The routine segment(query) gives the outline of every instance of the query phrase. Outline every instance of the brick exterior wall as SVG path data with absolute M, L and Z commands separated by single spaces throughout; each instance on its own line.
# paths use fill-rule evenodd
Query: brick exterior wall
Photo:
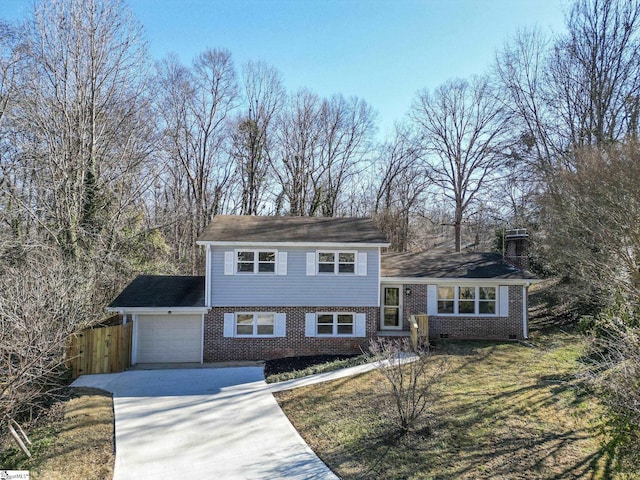
M 404 285 L 402 289 L 403 301 L 403 330 L 410 330 L 409 321 L 409 316 L 417 314 L 427 314 L 427 284 L 410 284 L 408 285 Z M 411 295 L 405 295 L 406 287 L 409 287 L 411 291 Z
M 524 339 L 526 334 L 523 330 L 523 321 L 522 286 L 509 286 L 509 317 L 463 317 L 429 316 L 429 335 L 431 339 L 437 340 L 443 335 L 448 335 L 448 338 L 467 339 Z M 408 318 L 411 314 L 427 313 L 427 285 L 412 284 L 407 286 L 411 289 L 411 295 L 407 296 L 404 292 L 405 288 L 403 286 L 403 314 L 404 320 L 403 329 L 409 330 Z
M 234 307 L 214 307 L 205 315 L 204 332 L 204 362 L 215 362 L 235 360 L 266 360 L 294 356 L 330 354 L 357 354 L 367 350 L 370 340 L 376 337 L 380 322 L 380 309 L 376 307 L 255 307 L 238 306 Z M 443 334 L 452 339 L 490 339 L 503 340 L 512 338 L 521 339 L 525 337 L 522 326 L 522 286 L 509 286 L 509 317 L 457 317 L 429 316 L 430 339 L 439 340 Z M 286 314 L 286 337 L 248 338 L 223 337 L 224 314 L 235 312 L 277 312 Z M 305 314 L 312 312 L 349 312 L 366 314 L 366 337 L 305 337 Z M 427 313 L 427 285 L 421 284 L 402 285 L 403 313 L 403 330 L 409 331 L 408 317 L 413 314 Z M 411 290 L 411 294 L 407 296 L 404 289 L 408 286 Z
M 235 360 L 265 360 L 295 356 L 330 354 L 357 354 L 368 350 L 369 340 L 376 335 L 379 318 L 379 307 L 250 307 L 236 306 L 234 307 L 214 307 L 206 314 L 204 324 L 204 362 L 215 362 Z M 286 337 L 252 338 L 232 338 L 223 336 L 224 314 L 235 312 L 277 312 L 286 314 Z M 366 337 L 305 337 L 305 314 L 313 312 L 349 312 L 366 314 Z

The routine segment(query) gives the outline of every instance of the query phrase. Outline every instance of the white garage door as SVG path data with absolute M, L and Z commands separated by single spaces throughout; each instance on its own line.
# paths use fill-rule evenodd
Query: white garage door
M 137 343 L 137 363 L 182 362 L 201 362 L 202 332 L 202 315 L 139 315 L 138 320 Z

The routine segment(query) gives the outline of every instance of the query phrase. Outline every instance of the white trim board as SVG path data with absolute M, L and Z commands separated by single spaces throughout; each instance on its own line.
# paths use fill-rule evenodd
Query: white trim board
M 380 277 L 380 284 L 423 284 L 446 285 L 480 286 L 487 285 L 520 285 L 527 286 L 542 281 L 538 279 L 515 279 L 493 278 L 448 278 L 404 277 Z
M 125 307 L 111 308 L 107 307 L 106 311 L 124 314 L 128 313 L 151 314 L 177 314 L 198 313 L 205 314 L 211 309 L 208 307 Z
M 391 243 L 355 243 L 333 242 L 267 242 L 213 241 L 197 241 L 196 244 L 203 246 L 209 245 L 214 246 L 224 246 L 232 248 L 241 247 L 266 248 L 269 247 L 298 247 L 318 249 L 329 248 L 351 249 L 366 248 L 378 248 L 389 247 Z

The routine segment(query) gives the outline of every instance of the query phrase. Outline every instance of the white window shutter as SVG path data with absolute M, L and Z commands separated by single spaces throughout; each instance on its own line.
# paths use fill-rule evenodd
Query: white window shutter
M 362 276 L 366 276 L 367 274 L 367 253 L 365 252 L 358 252 L 357 255 L 357 275 Z
M 305 337 L 316 337 L 316 313 L 305 313 Z
M 306 275 L 309 276 L 314 276 L 316 273 L 316 256 L 315 252 L 308 252 L 306 255 Z
M 224 313 L 224 320 L 223 337 L 234 337 L 235 329 L 235 315 L 232 313 Z
M 234 273 L 235 268 L 234 262 L 235 264 L 234 252 L 232 251 L 225 251 L 224 254 L 224 275 L 233 275 Z
M 438 311 L 437 302 L 437 285 L 428 285 L 427 290 L 427 315 L 437 315 Z
M 366 337 L 366 314 L 361 313 L 357 313 L 355 316 L 355 332 L 354 332 L 356 337 Z
M 277 337 L 286 337 L 286 313 L 276 313 L 275 318 L 274 335 Z
M 277 257 L 277 275 L 287 275 L 287 259 L 288 255 L 287 252 L 278 252 Z
M 507 317 L 509 314 L 509 286 L 499 286 L 499 303 L 500 301 L 499 310 L 499 316 L 503 317 Z

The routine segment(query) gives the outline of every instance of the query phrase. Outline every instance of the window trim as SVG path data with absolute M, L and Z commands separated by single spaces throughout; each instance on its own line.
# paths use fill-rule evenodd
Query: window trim
M 315 255 L 315 269 L 317 275 L 329 275 L 352 276 L 356 276 L 358 273 L 358 250 L 316 250 Z M 334 254 L 333 268 L 333 272 L 320 272 L 320 264 L 329 264 L 329 262 L 320 262 L 320 254 Z M 340 254 L 352 254 L 354 259 L 353 262 L 341 262 L 345 264 L 353 265 L 353 272 L 339 272 L 340 264 L 339 258 Z
M 346 337 L 348 338 L 356 336 L 356 312 L 341 312 L 315 312 L 315 337 L 321 338 L 325 338 Z M 322 334 L 318 332 L 318 318 L 322 315 L 331 315 L 333 320 L 331 324 L 332 326 L 332 334 Z M 352 332 L 349 334 L 341 334 L 337 333 L 338 329 L 338 315 L 350 315 L 352 320 L 350 324 Z M 328 323 L 322 325 L 329 325 Z
M 236 338 L 271 338 L 276 336 L 276 312 L 234 312 L 233 335 Z M 237 334 L 238 320 L 239 315 L 252 315 L 253 317 L 252 325 L 253 329 L 253 334 Z M 273 332 L 270 334 L 258 334 L 258 325 L 257 320 L 259 315 L 269 315 L 273 317 Z
M 234 249 L 234 275 L 278 275 L 278 250 L 274 249 Z M 238 254 L 242 252 L 251 252 L 254 254 L 253 265 L 253 271 L 239 271 L 238 269 L 239 263 L 250 263 L 248 262 L 240 262 L 238 259 Z M 260 253 L 274 253 L 274 262 L 261 262 L 266 263 L 273 264 L 274 268 L 273 272 L 260 272 L 259 269 L 260 262 L 259 257 Z
M 499 287 L 493 285 L 453 284 L 438 284 L 436 287 L 436 311 L 435 315 L 446 317 L 485 317 L 490 318 L 495 317 L 499 317 L 500 311 Z M 474 313 L 459 313 L 460 292 L 460 288 L 474 288 Z M 439 304 L 440 300 L 439 293 L 440 288 L 454 288 L 454 296 L 452 300 L 442 300 L 445 301 L 453 301 L 453 305 L 454 309 L 453 313 L 443 313 L 439 311 Z M 480 300 L 480 288 L 493 288 L 495 297 L 492 301 Z M 494 303 L 494 313 L 480 313 L 480 303 Z M 461 301 L 470 301 L 464 299 Z

